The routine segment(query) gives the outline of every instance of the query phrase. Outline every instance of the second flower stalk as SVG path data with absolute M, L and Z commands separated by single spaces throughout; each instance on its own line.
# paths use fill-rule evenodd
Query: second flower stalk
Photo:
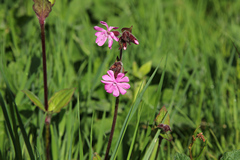
M 97 37 L 96 42 L 98 46 L 103 46 L 106 41 L 108 40 L 108 46 L 110 50 L 112 48 L 113 40 L 117 41 L 119 43 L 119 47 L 120 53 L 119 57 L 117 56 L 116 60 L 112 66 L 111 66 L 107 72 L 107 74 L 102 76 L 102 78 L 101 82 L 105 84 L 105 88 L 106 92 L 111 94 L 112 93 L 116 98 L 115 108 L 112 126 L 111 131 L 105 156 L 104 160 L 108 159 L 109 152 L 115 127 L 117 117 L 117 113 L 119 102 L 119 98 L 120 94 L 124 95 L 130 87 L 129 83 L 129 79 L 126 75 L 127 71 L 124 71 L 122 60 L 122 51 L 127 49 L 127 44 L 130 45 L 133 43 L 137 45 L 140 43 L 138 41 L 132 33 L 132 26 L 129 28 L 123 28 L 121 29 L 122 33 L 121 33 L 117 31 L 110 31 L 113 29 L 118 29 L 118 27 L 114 27 L 110 26 L 110 28 L 107 23 L 101 20 L 101 24 L 106 26 L 107 30 L 104 29 L 100 27 L 96 26 L 93 28 L 97 31 L 95 34 Z M 120 36 L 119 38 L 117 37 Z

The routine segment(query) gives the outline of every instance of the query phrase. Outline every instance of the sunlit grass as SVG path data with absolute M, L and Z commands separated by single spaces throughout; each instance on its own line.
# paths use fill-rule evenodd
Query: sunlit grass
M 131 87 L 129 92 L 120 98 L 119 112 L 113 141 L 110 153 L 122 160 L 127 159 L 131 147 L 131 159 L 142 159 L 151 143 L 150 129 L 142 127 L 152 123 L 161 107 L 165 106 L 168 110 L 171 118 L 170 125 L 174 140 L 170 142 L 163 140 L 160 148 L 159 159 L 172 159 L 177 152 L 189 154 L 188 149 L 192 136 L 196 128 L 201 125 L 200 130 L 209 141 L 201 159 L 218 159 L 224 152 L 236 149 L 240 149 L 239 136 L 240 127 L 238 122 L 239 106 L 239 64 L 236 50 L 233 46 L 232 41 L 240 49 L 240 23 L 239 19 L 240 1 L 193 1 L 183 0 L 157 1 L 153 3 L 142 0 L 124 1 L 93 0 L 87 1 L 63 0 L 56 2 L 50 15 L 46 20 L 46 40 L 49 92 L 50 98 L 55 92 L 64 88 L 77 87 L 76 91 L 70 104 L 58 114 L 53 115 L 51 126 L 51 143 L 52 159 L 91 159 L 95 151 L 103 157 L 105 152 L 111 126 L 115 99 L 104 91 L 104 87 L 100 81 L 102 76 L 113 63 L 119 51 L 117 43 L 113 44 L 113 49 L 109 50 L 106 44 L 100 47 L 95 44 L 95 31 L 92 26 L 99 25 L 99 21 L 104 20 L 111 26 L 128 27 L 133 26 L 133 34 L 138 38 L 139 46 L 132 44 L 123 55 L 124 69 L 128 71 Z M 7 82 L 15 97 L 15 101 L 36 158 L 45 159 L 44 138 L 44 115 L 20 90 L 28 89 L 35 93 L 43 102 L 43 91 L 40 36 L 40 29 L 32 7 L 33 1 L 6 1 L 0 5 L 0 69 L 0 90 L 10 115 L 10 103 L 7 97 Z M 0 158 L 14 159 L 16 155 L 2 110 L 0 112 Z M 134 62 L 140 67 L 150 61 L 152 62 L 151 70 L 147 75 L 140 79 L 133 73 Z M 138 84 L 146 84 L 158 66 L 158 70 L 146 90 L 144 95 L 138 100 L 134 101 L 134 97 L 138 92 Z M 17 129 L 24 160 L 30 158 L 28 151 L 24 143 L 22 132 Z M 136 113 L 128 121 L 126 121 L 132 107 Z M 194 153 L 201 151 L 200 144 L 195 147 Z M 141 106 L 141 111 L 137 109 Z

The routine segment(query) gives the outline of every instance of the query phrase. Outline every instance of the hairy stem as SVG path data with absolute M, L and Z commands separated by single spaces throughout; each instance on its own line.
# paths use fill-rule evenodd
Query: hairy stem
M 46 56 L 45 39 L 45 35 L 44 20 L 39 20 L 41 30 L 41 34 L 42 50 L 42 56 L 43 70 L 43 74 L 44 90 L 44 98 L 45 110 L 48 111 L 48 96 L 47 79 L 47 73 Z M 45 134 L 46 140 L 46 159 L 49 160 L 50 160 L 50 156 L 49 139 L 50 139 L 49 128 L 50 124 L 51 116 L 47 115 L 46 120 L 45 118 L 46 135 Z
M 120 49 L 120 60 L 122 63 L 122 49 Z
M 43 69 L 43 73 L 44 89 L 44 96 L 45 110 L 48 111 L 48 96 L 47 81 L 47 72 L 46 57 L 45 41 L 45 36 L 44 21 L 39 21 L 40 23 L 41 30 L 41 34 L 42 50 L 42 55 Z
M 116 100 L 115 104 L 115 108 L 113 120 L 111 131 L 109 139 L 107 148 L 104 160 L 107 160 L 108 158 L 109 152 L 111 145 L 112 140 L 115 128 L 115 126 L 117 118 L 117 114 L 119 102 L 119 97 L 117 97 Z
M 46 159 L 49 160 L 50 160 L 50 146 L 49 148 L 50 144 L 50 124 L 51 116 L 49 115 L 47 115 L 45 121 L 45 130 L 46 128 L 45 135 L 46 149 Z

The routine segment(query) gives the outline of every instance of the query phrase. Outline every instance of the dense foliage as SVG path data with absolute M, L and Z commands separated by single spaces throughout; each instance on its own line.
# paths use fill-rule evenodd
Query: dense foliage
M 189 155 L 188 147 L 192 140 L 192 136 L 198 127 L 197 133 L 202 132 L 207 141 L 206 147 L 202 141 L 197 141 L 193 150 L 193 156 L 197 156 L 203 150 L 201 159 L 219 159 L 225 152 L 240 149 L 240 124 L 238 119 L 240 98 L 240 65 L 237 47 L 240 52 L 240 1 L 234 0 L 210 1 L 198 0 L 193 1 L 187 0 L 157 0 L 153 3 L 145 0 L 123 0 L 119 1 L 101 0 L 57 0 L 45 24 L 46 34 L 46 44 L 49 97 L 59 90 L 66 88 L 77 87 L 69 105 L 61 110 L 61 112 L 53 115 L 50 128 L 51 136 L 51 147 L 52 159 L 91 159 L 95 151 L 102 157 L 105 152 L 113 116 L 115 97 L 105 91 L 101 79 L 112 64 L 118 53 L 118 44 L 114 43 L 111 50 L 106 45 L 99 47 L 95 42 L 96 37 L 94 27 L 101 21 L 107 22 L 110 26 L 127 27 L 133 26 L 133 33 L 139 41 L 139 46 L 131 45 L 123 55 L 124 67 L 128 72 L 131 87 L 126 94 L 120 97 L 117 123 L 110 152 L 110 156 L 118 144 L 120 145 L 117 155 L 117 160 L 134 159 L 142 159 L 150 146 L 152 139 L 150 126 L 161 108 L 165 105 L 170 116 L 170 125 L 172 132 L 173 140 L 169 142 L 163 138 L 158 155 L 159 159 L 173 159 L 177 152 Z M 0 2 L 0 91 L 4 100 L 12 127 L 16 126 L 19 140 L 23 159 L 29 159 L 29 151 L 24 142 L 24 135 L 19 128 L 20 124 L 13 124 L 11 117 L 17 118 L 17 112 L 14 108 L 15 103 L 19 112 L 35 157 L 44 160 L 44 122 L 45 114 L 34 105 L 22 91 L 26 89 L 31 90 L 43 101 L 43 93 L 40 28 L 32 7 L 33 0 L 7 1 Z M 6 119 L 3 115 L 4 110 L 0 109 L 0 159 L 15 159 L 16 155 Z M 120 133 L 131 106 L 137 111 L 131 117 L 124 135 Z M 142 97 L 139 89 L 147 85 L 146 90 Z M 157 71 L 152 80 L 148 81 L 158 66 Z M 119 138 L 123 138 L 122 143 L 117 142 Z M 1 101 L 1 106 L 5 105 Z

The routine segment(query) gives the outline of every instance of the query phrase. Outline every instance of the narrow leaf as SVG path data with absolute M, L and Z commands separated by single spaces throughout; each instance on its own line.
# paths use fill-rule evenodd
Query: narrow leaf
M 49 107 L 48 110 L 49 112 L 53 112 L 55 113 L 60 112 L 61 109 L 69 103 L 75 90 L 75 88 L 71 88 L 69 89 L 64 89 L 57 92 L 52 96 L 48 102 Z
M 33 150 L 28 137 L 26 131 L 24 127 L 24 125 L 20 116 L 16 103 L 14 101 L 14 105 L 18 121 L 19 125 L 20 128 L 24 139 L 25 145 L 26 143 L 27 150 L 31 159 L 32 160 L 36 159 L 34 157 Z
M 45 108 L 43 104 L 41 102 L 38 97 L 31 92 L 27 90 L 22 90 L 22 92 L 24 92 L 29 98 L 32 102 L 42 110 L 45 112 Z
M 160 134 L 160 130 L 158 130 L 153 139 L 150 145 L 145 154 L 143 158 L 143 160 L 148 160 L 152 153 L 154 149 L 155 144 L 157 143 L 159 134 Z

